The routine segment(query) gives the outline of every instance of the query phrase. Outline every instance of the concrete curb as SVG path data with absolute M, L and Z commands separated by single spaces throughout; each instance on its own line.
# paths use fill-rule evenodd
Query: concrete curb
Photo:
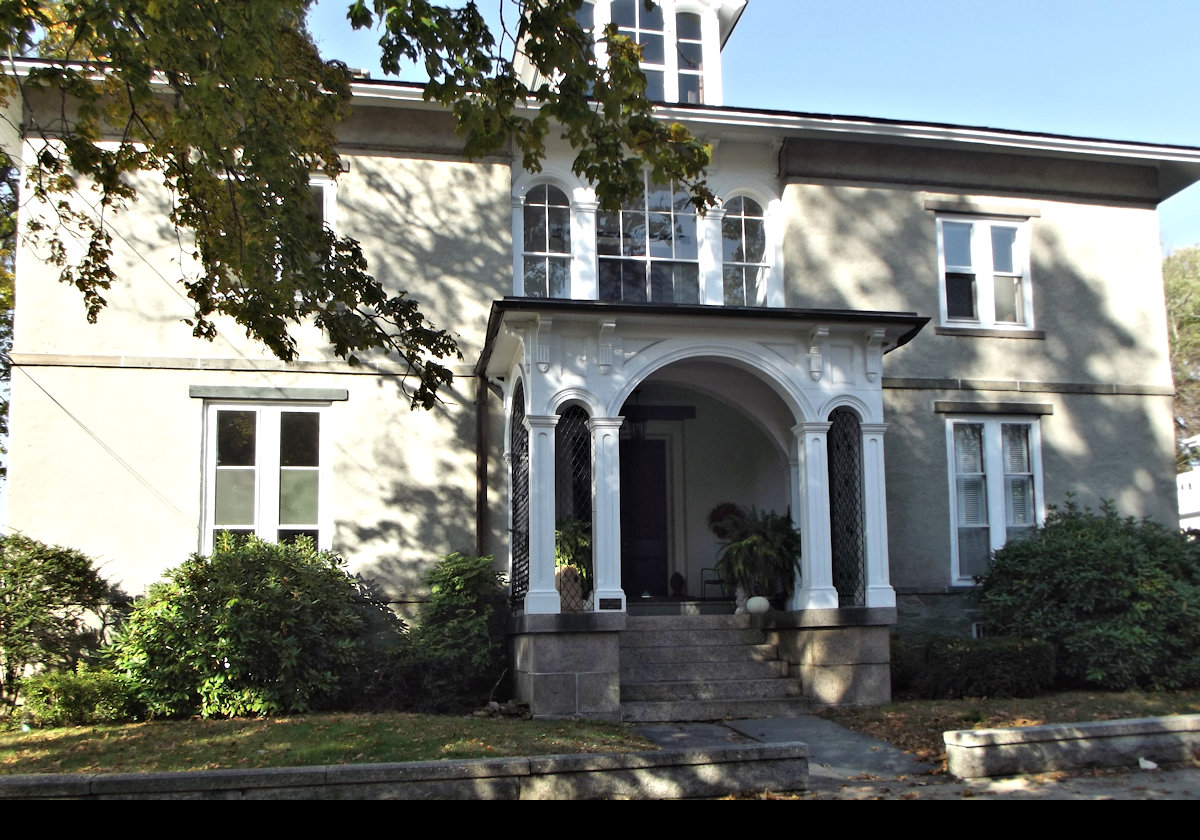
M 798 791 L 808 790 L 808 747 L 800 742 L 705 749 L 671 749 L 623 754 L 579 754 L 476 760 L 139 774 L 46 774 L 0 777 L 0 799 L 480 799 L 489 800 L 600 799 L 673 799 L 720 796 L 765 790 Z
M 944 733 L 949 773 L 961 779 L 971 779 L 1098 767 L 1138 767 L 1140 757 L 1158 763 L 1191 762 L 1200 750 L 1200 714 L 1165 717 L 1047 725 L 1010 729 L 961 730 Z

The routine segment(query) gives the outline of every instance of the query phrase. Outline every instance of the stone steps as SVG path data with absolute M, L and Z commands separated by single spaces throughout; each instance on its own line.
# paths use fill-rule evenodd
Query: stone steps
M 808 701 L 803 698 L 801 681 L 788 675 L 788 665 L 747 616 L 721 615 L 687 615 L 679 616 L 630 616 L 620 642 L 620 673 L 622 719 L 630 721 L 685 721 L 801 715 L 811 710 Z

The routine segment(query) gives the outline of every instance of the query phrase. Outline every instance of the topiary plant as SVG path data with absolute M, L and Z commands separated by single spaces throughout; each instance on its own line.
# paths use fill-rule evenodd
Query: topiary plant
M 1079 508 L 1070 497 L 1062 510 L 1051 508 L 1044 526 L 1029 538 L 1015 540 L 996 552 L 988 573 L 981 578 L 980 600 L 989 634 L 1041 639 L 1054 645 L 1059 679 L 1066 685 L 1122 690 L 1135 686 L 1172 688 L 1200 684 L 1200 544 L 1195 533 L 1184 534 L 1147 520 L 1123 519 L 1107 501 L 1099 514 Z
M 166 573 L 167 582 L 153 586 L 147 596 L 135 603 L 132 614 L 115 643 L 114 666 L 133 679 L 150 716 L 201 715 L 205 717 L 294 713 L 346 705 L 366 663 L 374 635 L 385 644 L 400 644 L 403 625 L 384 604 L 374 598 L 361 580 L 346 574 L 343 560 L 333 553 L 315 550 L 310 538 L 301 538 L 291 545 L 221 534 L 211 557 L 196 556 Z

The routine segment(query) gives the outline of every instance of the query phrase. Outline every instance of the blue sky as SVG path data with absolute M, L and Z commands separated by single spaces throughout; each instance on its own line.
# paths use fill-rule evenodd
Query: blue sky
M 1200 147 L 1200 2 L 1194 0 L 773 0 L 751 0 L 723 55 L 725 105 L 937 122 Z M 338 58 L 379 78 L 377 34 L 352 31 L 344 18 L 350 0 L 320 0 L 309 17 L 310 28 L 327 58 Z M 1198 185 L 1164 203 L 1160 208 L 1164 251 L 1200 243 L 1200 189 Z M 501 0 L 478 0 L 479 9 L 494 14 Z M 401 78 L 420 80 L 415 71 Z

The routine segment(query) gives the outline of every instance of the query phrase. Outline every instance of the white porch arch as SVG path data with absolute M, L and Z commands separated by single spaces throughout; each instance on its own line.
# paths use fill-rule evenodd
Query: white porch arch
M 794 610 L 837 609 L 839 596 L 833 584 L 827 439 L 830 413 L 841 406 L 854 411 L 862 431 L 862 486 L 866 563 L 865 607 L 895 607 L 895 597 L 888 580 L 885 490 L 882 469 L 883 418 L 881 356 L 909 340 L 926 320 L 907 313 L 860 313 L 766 309 L 725 309 L 701 306 L 620 305 L 574 301 L 510 299 L 495 303 L 479 373 L 504 381 L 507 393 L 519 379 L 527 395 L 529 447 L 529 573 L 523 605 L 526 614 L 559 612 L 544 583 L 554 576 L 554 428 L 563 407 L 572 403 L 587 407 L 593 447 L 593 540 L 595 571 L 593 610 L 625 611 L 627 599 L 621 580 L 621 489 L 620 444 L 624 407 L 638 388 L 680 369 L 694 378 L 701 370 L 727 374 L 721 385 L 736 388 L 740 373 L 768 417 L 752 415 L 774 442 L 787 477 L 786 497 L 803 539 L 802 576 L 789 605 Z M 779 401 L 776 407 L 762 397 L 762 386 Z M 746 414 L 746 401 L 728 400 Z

